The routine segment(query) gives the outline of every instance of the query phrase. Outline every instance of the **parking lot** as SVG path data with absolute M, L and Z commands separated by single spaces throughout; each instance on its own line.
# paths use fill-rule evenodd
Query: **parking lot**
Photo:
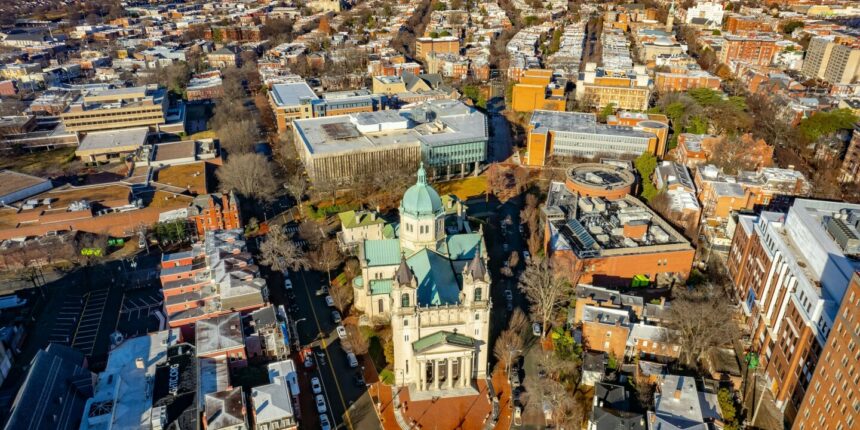
M 117 319 L 116 330 L 120 332 L 126 337 L 133 337 L 142 335 L 159 329 L 162 321 L 158 316 L 164 317 L 163 313 L 163 297 L 161 293 L 158 289 L 149 288 L 141 290 L 128 291 L 124 294 L 118 320 Z
M 52 327 L 49 338 L 49 343 L 57 343 L 66 345 L 70 345 L 76 330 L 84 303 L 84 297 L 80 294 L 70 292 L 64 299 L 57 314 L 54 326 Z
M 108 288 L 92 291 L 84 296 L 84 303 L 79 322 L 72 341 L 72 346 L 88 356 L 92 355 L 101 326 L 107 301 L 110 294 L 110 290 Z

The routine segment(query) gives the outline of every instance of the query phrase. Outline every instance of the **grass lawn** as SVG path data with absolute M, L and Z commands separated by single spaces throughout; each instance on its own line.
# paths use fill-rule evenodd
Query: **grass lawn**
M 207 130 L 201 132 L 195 133 L 189 136 L 188 139 L 189 140 L 212 139 L 217 138 L 217 134 L 212 130 Z
M 471 197 L 483 195 L 486 191 L 487 185 L 487 180 L 485 176 L 480 176 L 476 177 L 470 177 L 462 179 L 434 184 L 440 194 L 454 194 L 459 198 L 464 200 Z
M 75 148 L 70 147 L 38 152 L 13 156 L 0 157 L 0 169 L 8 169 L 20 172 L 39 176 L 44 174 L 44 173 L 74 165 L 79 165 L 75 159 Z

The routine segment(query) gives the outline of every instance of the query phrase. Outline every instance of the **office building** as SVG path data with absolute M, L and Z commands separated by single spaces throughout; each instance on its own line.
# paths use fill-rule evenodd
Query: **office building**
M 551 70 L 537 69 L 528 69 L 523 72 L 518 81 L 512 88 L 512 110 L 519 112 L 530 112 L 537 109 L 564 112 L 566 107 L 565 88 L 567 83 L 565 79 L 555 79 Z
M 552 182 L 543 211 L 546 221 L 546 253 L 563 268 L 562 273 L 580 275 L 578 282 L 604 286 L 629 286 L 636 282 L 665 284 L 673 281 L 686 279 L 690 271 L 695 251 L 688 240 L 639 200 L 629 195 L 619 198 L 582 196 L 562 182 Z M 595 182 L 605 181 L 608 185 L 619 180 L 613 175 L 596 175 Z M 568 172 L 569 177 L 576 172 Z
M 122 129 L 138 127 L 147 127 L 153 131 L 160 131 L 162 125 L 167 124 L 167 101 L 166 90 L 149 87 L 131 87 L 105 90 L 93 90 L 85 91 L 74 100 L 60 116 L 65 128 L 70 131 L 85 132 L 114 129 Z
M 596 115 L 590 113 L 558 112 L 535 110 L 526 129 L 528 154 L 524 163 L 531 166 L 542 166 L 548 163 L 550 157 L 568 157 L 591 158 L 598 156 L 607 156 L 613 158 L 621 156 L 638 156 L 645 152 L 655 153 L 658 149 L 659 140 L 655 134 L 639 128 L 624 126 L 612 126 L 597 123 Z
M 851 305 L 843 305 L 844 301 L 852 298 L 847 292 L 856 271 L 860 268 L 860 234 L 857 229 L 860 219 L 860 205 L 837 202 L 796 199 L 786 213 L 764 211 L 759 216 L 743 215 L 738 219 L 727 260 L 728 272 L 733 282 L 734 292 L 746 321 L 745 329 L 750 339 L 749 349 L 756 355 L 757 371 L 766 382 L 776 404 L 784 413 L 789 423 L 793 420 L 805 395 L 815 393 L 821 403 L 836 399 L 810 384 L 831 336 L 837 344 L 855 329 L 853 324 L 835 333 L 834 328 L 842 314 Z M 840 363 L 842 356 L 831 356 L 823 372 L 838 371 L 830 363 Z M 852 383 L 848 374 L 842 379 Z
M 620 69 L 598 68 L 595 63 L 587 63 L 584 72 L 580 73 L 576 86 L 575 98 L 582 103 L 600 109 L 611 104 L 615 109 L 644 111 L 648 109 L 651 91 L 650 86 L 650 78 L 646 72 L 644 66 L 636 66 L 629 69 Z
M 295 120 L 293 126 L 298 152 L 312 181 L 344 183 L 370 172 L 417 167 L 420 161 L 424 162 L 433 178 L 444 178 L 472 174 L 486 158 L 488 133 L 484 114 L 458 101 L 436 100 L 426 102 L 409 109 L 380 111 L 318 118 Z
M 171 356 L 176 357 L 177 354 L 170 354 L 169 350 L 178 351 L 175 347 L 179 345 L 179 332 L 167 330 L 124 340 L 109 352 L 105 370 L 99 374 L 92 397 L 87 401 L 80 430 L 116 430 L 139 427 L 154 428 L 176 420 L 184 408 L 170 411 L 172 416 L 162 416 L 162 411 L 157 408 L 156 393 L 166 394 L 170 389 L 168 379 L 159 380 L 159 369 L 165 369 Z M 181 379 L 189 375 L 175 372 L 174 383 L 176 389 L 183 388 L 191 390 L 192 400 L 197 388 L 192 381 Z M 193 358 L 193 346 L 184 344 L 179 349 L 191 350 Z

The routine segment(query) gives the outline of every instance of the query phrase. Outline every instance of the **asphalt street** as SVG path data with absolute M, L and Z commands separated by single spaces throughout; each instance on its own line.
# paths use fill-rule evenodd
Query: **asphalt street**
M 306 380 L 319 376 L 326 401 L 327 413 L 333 428 L 372 428 L 374 422 L 379 423 L 368 395 L 366 386 L 357 386 L 353 378 L 355 374 L 362 371 L 361 367 L 353 368 L 348 365 L 347 356 L 335 331 L 336 326 L 331 315 L 334 309 L 327 306 L 324 299 L 325 295 L 317 295 L 317 291 L 327 284 L 326 276 L 320 272 L 303 271 L 289 273 L 294 287 L 289 291 L 284 289 L 283 275 L 276 273 L 269 273 L 269 280 L 271 300 L 276 305 L 284 304 L 289 310 L 289 318 L 298 336 L 299 345 L 311 347 L 314 353 L 314 367 L 307 370 L 301 362 L 295 362 Z M 302 407 L 303 411 L 312 411 L 313 417 L 303 416 L 302 421 L 307 428 L 316 428 L 318 422 L 315 406 Z M 312 403 L 315 395 L 302 393 L 303 406 Z

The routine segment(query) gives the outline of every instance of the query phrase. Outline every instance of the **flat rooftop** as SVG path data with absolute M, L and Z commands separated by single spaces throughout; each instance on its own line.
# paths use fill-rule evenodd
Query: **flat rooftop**
M 417 146 L 422 144 L 431 145 L 444 145 L 470 140 L 486 140 L 488 135 L 485 118 L 483 114 L 457 101 L 445 101 L 425 102 L 411 109 L 378 111 L 336 116 L 294 120 L 293 125 L 301 138 L 306 151 L 313 155 L 336 155 L 364 151 L 374 151 L 387 148 Z
M 0 171 L 0 196 L 4 196 L 50 181 L 46 179 L 10 170 L 5 169 Z M 10 201 L 4 203 L 14 203 Z
M 114 149 L 125 151 L 132 147 L 140 147 L 145 143 L 148 133 L 148 128 L 144 127 L 143 128 L 123 129 L 104 131 L 100 131 L 87 133 L 81 141 L 76 152 L 93 151 L 103 151 L 107 152 Z
M 651 133 L 626 126 L 611 126 L 598 123 L 595 114 L 591 113 L 569 112 L 560 112 L 539 110 L 535 110 L 532 115 L 530 122 L 538 132 L 543 131 L 581 133 L 635 137 L 650 138 L 655 136 Z
M 292 83 L 276 84 L 272 86 L 272 96 L 274 101 L 277 106 L 295 106 L 301 104 L 302 100 L 318 100 L 318 98 L 308 84 L 304 82 Z
M 556 250 L 571 250 L 581 258 L 585 258 L 691 249 L 690 242 L 643 203 L 631 196 L 613 200 L 597 197 L 579 197 L 568 190 L 562 183 L 552 182 L 547 198 L 546 212 L 554 216 L 550 223 L 554 238 L 550 245 Z
M 151 405 L 152 389 L 151 380 L 155 378 L 157 367 L 167 360 L 167 349 L 178 341 L 178 332 L 167 330 L 126 340 L 109 353 L 106 369 L 99 376 L 93 397 L 87 404 L 87 414 L 81 425 L 81 430 L 108 430 L 112 428 L 129 428 L 148 427 L 150 423 L 149 409 Z M 92 419 L 110 412 L 111 416 L 108 420 L 100 420 Z

